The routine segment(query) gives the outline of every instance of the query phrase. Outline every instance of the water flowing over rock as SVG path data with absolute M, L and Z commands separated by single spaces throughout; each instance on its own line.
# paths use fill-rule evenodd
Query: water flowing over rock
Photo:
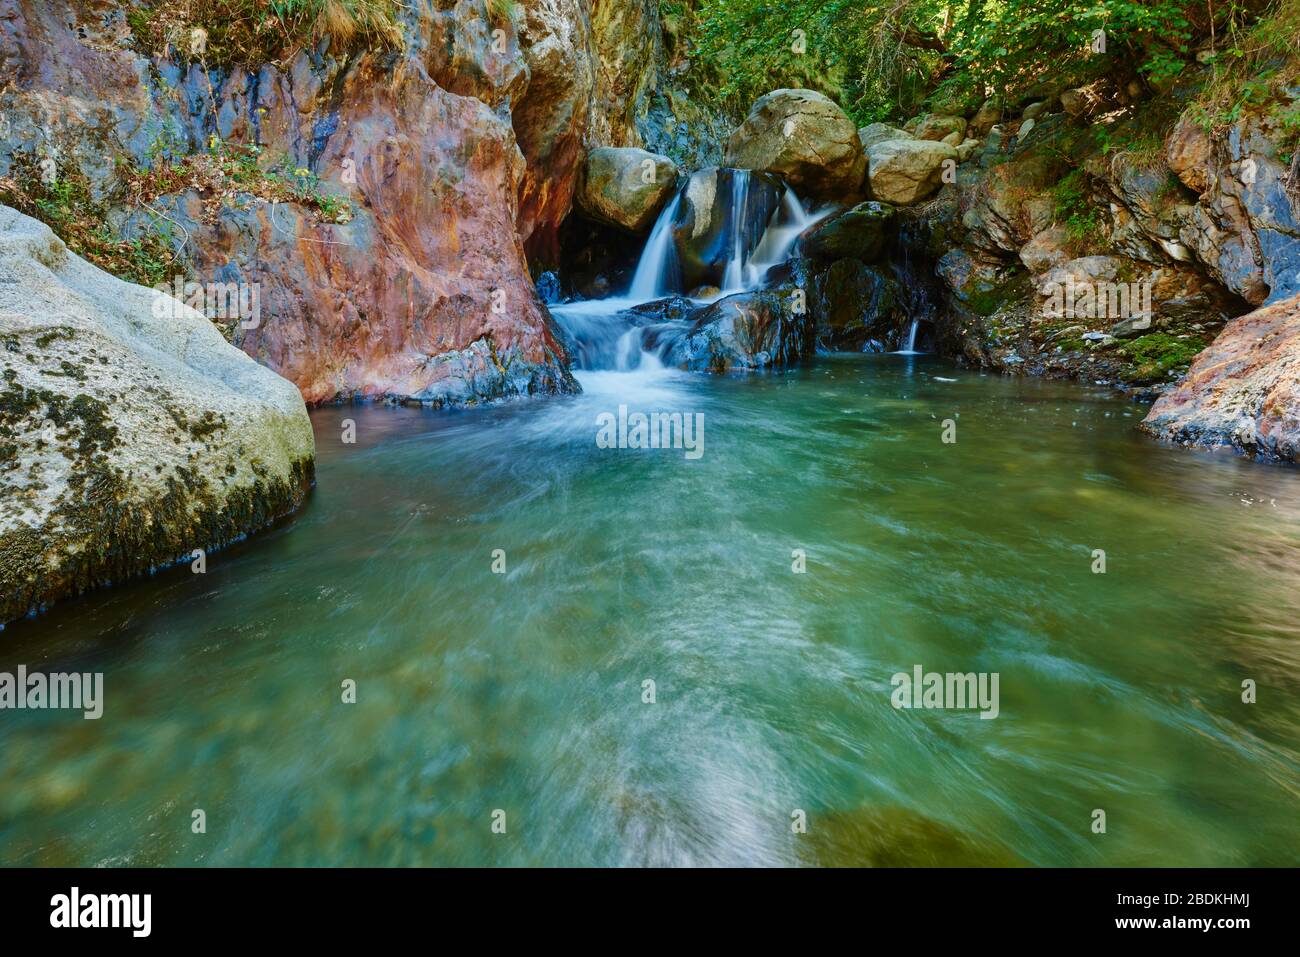
M 671 227 L 684 290 L 710 285 L 725 289 L 738 288 L 742 276 L 728 277 L 728 266 L 742 267 L 737 251 L 746 255 L 754 249 L 780 203 L 784 190 L 777 178 L 769 174 L 723 168 L 712 168 L 696 172 L 689 177 L 681 192 L 681 200 Z
M 927 140 L 888 140 L 876 144 L 867 150 L 869 184 L 872 196 L 880 201 L 897 205 L 909 205 L 929 197 L 940 187 L 945 160 L 958 161 L 958 153 L 953 147 L 943 143 Z
M 731 136 L 726 151 L 726 165 L 778 174 L 798 190 L 801 196 L 823 199 L 845 200 L 861 193 L 866 164 L 857 129 L 841 108 L 824 95 L 813 91 L 782 89 L 765 95 L 755 102 L 745 121 Z
M 596 221 L 619 227 L 633 233 L 642 233 L 649 229 L 664 205 L 676 190 L 678 169 L 671 159 L 636 148 L 603 147 L 591 150 L 588 156 L 578 195 L 578 205 L 585 214 Z
M 230 543 L 297 509 L 312 483 L 314 443 L 311 425 L 297 388 L 228 344 L 206 316 L 150 289 L 122 282 L 71 254 L 46 226 L 0 205 L 0 498 L 0 623 L 101 584 L 122 580 Z
M 1188 373 L 1175 389 L 1157 400 L 1142 424 L 1145 429 L 1164 439 L 1201 447 L 1228 446 L 1265 459 L 1295 462 L 1300 454 L 1300 294 L 1257 310 L 1230 322 L 1215 341 L 1195 359 Z

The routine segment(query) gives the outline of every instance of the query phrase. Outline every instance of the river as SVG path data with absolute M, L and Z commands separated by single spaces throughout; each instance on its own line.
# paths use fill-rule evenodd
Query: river
M 276 529 L 209 557 L 205 575 L 185 566 L 67 603 L 0 633 L 0 666 L 104 672 L 104 716 L 96 722 L 67 711 L 4 711 L 0 726 L 0 863 L 52 865 L 479 865 L 784 864 L 1293 865 L 1300 850 L 1300 472 L 1156 445 L 1135 429 L 1144 409 L 1100 388 L 984 375 L 913 355 L 831 355 L 790 373 L 714 378 L 655 368 L 580 372 L 582 396 L 448 413 L 367 405 L 315 410 L 319 485 L 301 514 Z M 704 452 L 597 447 L 597 420 L 619 406 L 703 415 Z M 924 671 L 999 674 L 1000 713 L 892 707 L 892 675 Z M 1258 703 L 1242 702 L 1245 679 L 1257 682 Z

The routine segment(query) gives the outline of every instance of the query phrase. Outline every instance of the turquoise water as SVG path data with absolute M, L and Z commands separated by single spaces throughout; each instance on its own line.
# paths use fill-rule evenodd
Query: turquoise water
M 0 712 L 0 864 L 866 864 L 1197 865 L 1296 864 L 1300 837 L 1300 471 L 1159 446 L 1135 431 L 1144 409 L 1100 389 L 981 375 L 920 358 L 830 357 L 789 375 L 716 378 L 661 371 L 582 373 L 584 396 L 457 413 L 366 407 L 317 410 L 318 488 L 298 518 L 210 559 L 202 577 L 184 568 L 70 603 L 0 633 L 0 667 L 105 672 L 105 717 L 93 722 L 69 712 Z M 595 418 L 619 405 L 704 414 L 705 453 L 597 448 Z M 987 721 L 971 710 L 895 710 L 890 676 L 913 669 L 1000 674 L 1000 716 Z M 1258 703 L 1241 702 L 1242 680 L 1258 682 Z M 1094 548 L 1106 550 L 1107 573 L 1092 574 Z M 356 444 L 341 443 L 343 419 L 356 421 Z M 205 810 L 207 833 L 191 833 L 193 809 Z M 792 550 L 806 551 L 807 573 L 792 573 Z M 356 704 L 341 702 L 343 680 L 357 682 Z M 1094 809 L 1106 811 L 1106 834 L 1092 833 Z M 806 812 L 807 834 L 792 833 L 794 810 Z M 946 419 L 956 422 L 956 443 L 940 441 Z M 493 834 L 493 811 L 505 811 L 506 833 Z M 642 703 L 644 681 L 655 681 L 655 704 Z M 493 573 L 493 550 L 504 550 L 505 573 Z

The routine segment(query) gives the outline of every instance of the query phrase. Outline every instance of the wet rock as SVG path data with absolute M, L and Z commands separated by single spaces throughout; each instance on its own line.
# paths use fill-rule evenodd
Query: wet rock
M 690 328 L 663 356 L 665 362 L 692 371 L 724 372 L 787 368 L 812 354 L 814 346 L 814 323 L 796 286 L 787 286 L 728 296 L 698 311 Z
M 1229 323 L 1215 341 L 1196 358 L 1184 379 L 1170 392 L 1159 398 L 1142 424 L 1145 429 L 1160 438 L 1201 447 L 1229 446 L 1262 458 L 1295 462 L 1300 445 L 1300 294 L 1252 312 Z
M 814 91 L 783 89 L 765 95 L 755 102 L 745 121 L 728 140 L 725 163 L 729 166 L 765 171 L 780 175 L 803 197 L 843 200 L 861 192 L 866 164 L 857 129 L 843 110 L 827 97 Z
M 590 218 L 639 234 L 648 231 L 664 205 L 676 190 L 677 167 L 669 158 L 635 148 L 600 147 L 592 150 L 588 155 L 577 196 L 577 205 Z
M 844 212 L 830 217 L 815 225 L 801 236 L 798 245 L 800 255 L 824 262 L 831 262 L 842 259 L 856 259 L 869 264 L 878 259 L 884 247 L 887 228 L 894 215 L 893 207 L 880 202 L 868 201 L 859 204 Z
M 831 810 L 820 814 L 808 833 L 804 852 L 810 864 L 825 867 L 1015 867 L 1026 863 L 1004 846 L 982 835 L 964 833 L 942 822 L 901 807 L 864 807 L 848 810 Z
M 706 285 L 723 286 L 727 262 L 732 258 L 737 238 L 744 249 L 751 250 L 756 246 L 784 192 L 781 182 L 771 174 L 726 168 L 708 168 L 692 174 L 686 182 L 672 227 L 674 241 L 683 289 Z
M 228 344 L 205 315 L 153 290 L 119 281 L 74 255 L 42 224 L 0 205 L 0 502 L 0 624 L 59 599 L 192 557 L 193 549 L 218 549 L 294 511 L 305 499 L 313 479 L 314 443 L 311 425 L 297 388 Z
M 562 298 L 562 291 L 560 279 L 554 271 L 546 271 L 539 276 L 535 284 L 539 296 L 543 302 L 549 304 L 557 302 Z
M 957 150 L 947 144 L 920 139 L 887 141 L 875 144 L 867 151 L 870 192 L 874 199 L 896 205 L 909 205 L 924 199 L 936 192 L 941 184 L 945 161 L 957 162 L 959 157 Z
M 862 351 L 872 342 L 883 343 L 892 338 L 905 318 L 900 305 L 897 284 L 881 270 L 869 266 L 855 258 L 839 260 L 815 276 L 809 301 L 816 324 L 817 341 L 820 349 Z

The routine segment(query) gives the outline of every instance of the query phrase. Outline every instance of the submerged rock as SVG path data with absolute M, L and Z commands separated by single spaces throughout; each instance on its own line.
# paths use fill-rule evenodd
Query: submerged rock
M 985 836 L 962 832 L 942 822 L 902 807 L 865 807 L 852 810 L 833 810 L 818 814 L 802 843 L 809 863 L 825 867 L 1001 867 L 1022 866 L 1026 863 L 1004 846 Z
M 1216 340 L 1195 359 L 1185 378 L 1170 392 L 1158 399 L 1143 423 L 1144 428 L 1160 438 L 1201 447 L 1229 446 L 1266 459 L 1296 462 L 1300 451 L 1300 294 L 1230 321 Z
M 577 197 L 578 207 L 592 219 L 635 233 L 647 232 L 676 187 L 677 168 L 671 159 L 636 148 L 600 147 L 589 152 Z
M 221 548 L 295 510 L 303 501 L 313 481 L 314 439 L 302 399 L 296 387 L 232 347 L 204 315 L 154 291 L 122 282 L 71 254 L 45 225 L 0 206 L 0 501 L 0 622 L 12 620 L 53 601 L 191 557 L 192 550 Z
M 767 94 L 756 101 L 745 121 L 732 135 L 728 143 L 725 162 L 729 166 L 765 171 L 783 176 L 801 196 L 842 200 L 861 192 L 866 163 L 857 128 L 843 110 L 825 95 L 806 89 L 780 89 Z

